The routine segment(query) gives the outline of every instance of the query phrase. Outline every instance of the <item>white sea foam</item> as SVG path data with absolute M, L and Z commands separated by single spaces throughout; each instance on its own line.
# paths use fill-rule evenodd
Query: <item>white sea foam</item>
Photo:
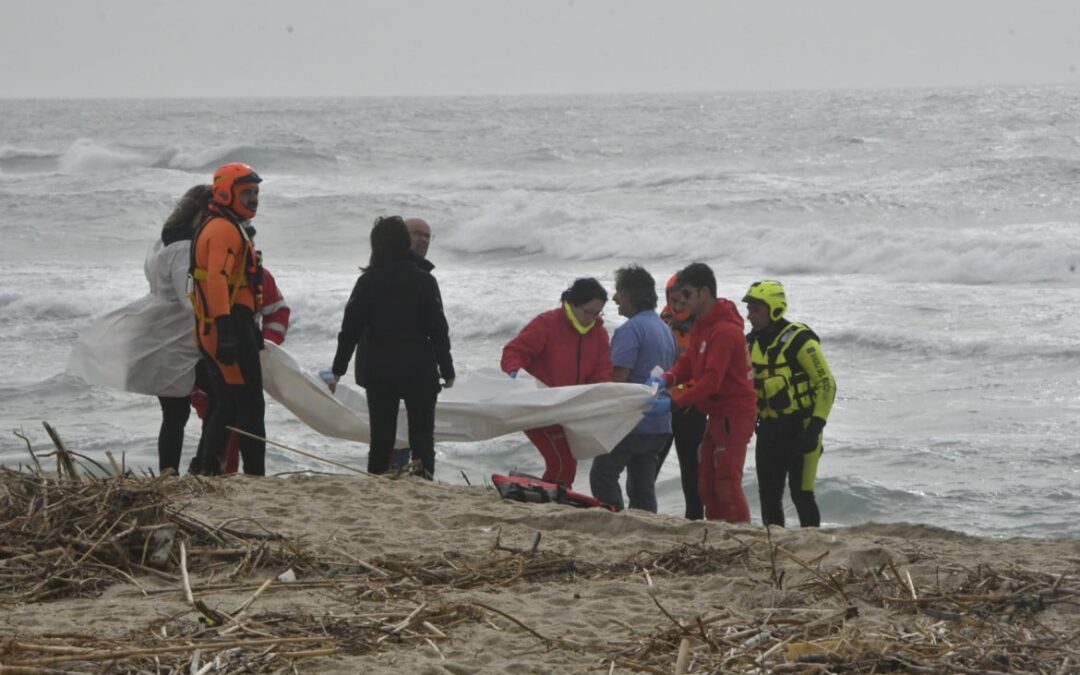
M 798 223 L 782 226 L 704 220 L 657 222 L 650 213 L 622 212 L 594 207 L 561 193 L 539 195 L 518 190 L 504 195 L 487 206 L 481 214 L 454 227 L 444 238 L 444 244 L 463 254 L 531 254 L 567 260 L 628 259 L 641 261 L 692 258 L 722 266 L 757 267 L 775 276 L 810 273 L 878 275 L 891 280 L 982 284 L 1073 280 L 1080 256 L 1080 234 L 1072 223 L 1058 222 L 994 227 L 838 226 L 819 223 Z
M 22 173 L 39 173 L 60 172 L 68 174 L 83 174 L 135 168 L 151 169 L 155 168 L 172 169 L 188 172 L 211 172 L 222 163 L 236 161 L 258 166 L 265 172 L 291 173 L 317 171 L 335 167 L 337 159 L 305 147 L 272 146 L 263 147 L 237 143 L 206 147 L 192 146 L 167 146 L 163 145 L 136 147 L 101 142 L 90 138 L 79 138 L 62 151 L 7 146 L 0 148 L 0 169 L 7 168 Z
M 136 167 L 144 167 L 153 163 L 153 158 L 143 153 L 137 151 L 106 147 L 87 139 L 79 139 L 74 143 L 58 158 L 58 169 L 63 173 L 86 173 Z
M 0 146 L 0 161 L 7 160 L 53 158 L 58 157 L 58 153 L 49 150 L 17 147 L 13 146 Z
M 582 173 L 560 174 L 534 174 L 506 171 L 487 171 L 431 176 L 426 176 L 415 181 L 415 186 L 419 191 L 436 190 L 495 191 L 524 190 L 536 192 L 580 193 L 614 190 L 628 190 L 653 189 L 684 185 L 694 185 L 705 188 L 712 184 L 735 180 L 734 171 L 710 168 L 694 169 L 673 168 L 667 169 L 627 168 L 614 171 L 595 169 Z

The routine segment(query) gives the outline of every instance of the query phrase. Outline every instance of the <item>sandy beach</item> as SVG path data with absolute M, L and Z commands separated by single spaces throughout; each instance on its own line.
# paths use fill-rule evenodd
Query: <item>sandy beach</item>
M 124 505 L 148 491 L 167 495 L 166 519 L 195 525 L 174 534 L 157 573 L 144 564 L 123 578 L 61 591 L 54 598 L 33 599 L 24 574 L 44 578 L 75 558 L 84 564 L 101 553 L 72 546 L 49 566 L 31 569 L 8 535 L 0 551 L 4 609 L 0 617 L 0 672 L 286 672 L 335 673 L 806 672 L 989 672 L 1026 671 L 1031 663 L 1044 663 L 1049 673 L 1080 668 L 1076 638 L 1080 626 L 1080 541 L 988 540 L 921 525 L 878 525 L 803 531 L 688 521 L 633 511 L 617 513 L 551 504 L 535 505 L 503 501 L 493 488 L 453 486 L 407 477 L 391 480 L 360 475 L 300 474 L 267 478 L 85 480 L 76 490 L 106 500 L 130 490 Z M 16 513 L 29 481 L 5 469 L 4 529 L 29 522 L 27 512 Z M 206 527 L 223 537 L 219 546 L 201 544 L 192 532 Z M 185 594 L 179 549 L 184 542 L 192 599 Z M 108 532 L 94 538 L 101 552 L 111 546 Z M 245 554 L 225 534 L 247 541 Z M 171 649 L 150 657 L 137 651 Z M 283 572 L 296 581 L 273 580 Z

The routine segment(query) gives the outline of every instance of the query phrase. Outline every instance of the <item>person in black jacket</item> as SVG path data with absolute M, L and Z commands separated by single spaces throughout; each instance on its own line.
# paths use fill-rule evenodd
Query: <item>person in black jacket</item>
M 371 233 L 371 256 L 369 265 L 357 281 L 345 309 L 332 370 L 331 390 L 347 370 L 352 353 L 356 352 L 355 376 L 357 384 L 366 389 L 371 430 L 368 472 L 378 474 L 388 471 L 396 433 L 399 404 L 404 400 L 408 417 L 409 443 L 414 457 L 421 460 L 425 475 L 430 480 L 434 474 L 434 417 L 441 376 L 445 388 L 452 387 L 455 376 L 447 325 L 437 281 L 430 273 L 417 265 L 410 254 L 410 237 L 404 221 L 398 215 L 377 218 Z
M 432 237 L 432 232 L 428 223 L 421 218 L 411 217 L 404 220 L 411 239 L 411 251 L 410 256 L 414 263 L 427 272 L 432 272 L 435 266 L 426 257 Z M 390 469 L 395 471 L 406 467 L 411 461 L 411 448 L 407 447 L 395 447 L 391 454 Z

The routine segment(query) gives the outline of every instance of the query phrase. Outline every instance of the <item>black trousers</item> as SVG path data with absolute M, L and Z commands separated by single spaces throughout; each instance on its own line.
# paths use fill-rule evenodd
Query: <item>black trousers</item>
M 367 469 L 369 473 L 380 474 L 388 471 L 396 435 L 400 402 L 404 401 L 408 420 L 408 438 L 413 457 L 421 460 L 426 479 L 433 479 L 435 462 L 434 443 L 434 425 L 436 401 L 440 388 L 435 382 L 403 381 L 399 382 L 383 382 L 368 382 L 366 389 L 371 435 Z
M 158 397 L 162 413 L 162 420 L 158 437 L 159 472 L 163 472 L 170 467 L 179 475 L 179 465 L 184 437 L 184 429 L 190 416 L 191 404 L 190 395 L 186 397 Z
M 265 438 L 265 402 L 263 394 L 259 339 L 251 310 L 241 306 L 232 308 L 233 326 L 237 344 L 237 362 L 245 383 L 236 385 L 228 384 L 214 360 L 204 353 L 203 361 L 208 373 L 213 406 L 204 423 L 204 431 L 200 446 L 200 472 L 207 474 L 222 474 L 224 455 L 230 432 L 226 427 L 233 426 L 261 438 Z M 239 443 L 243 472 L 252 475 L 265 475 L 265 442 L 240 434 Z
M 802 418 L 791 416 L 772 420 L 759 420 L 755 455 L 763 524 L 785 525 L 783 498 L 785 483 L 789 485 L 791 497 L 802 527 L 820 527 L 820 513 L 813 491 L 803 490 L 804 456 L 799 441 L 803 428 Z
M 698 451 L 705 432 L 707 420 L 705 415 L 693 407 L 672 410 L 672 424 L 673 436 L 661 453 L 657 473 L 674 443 L 679 461 L 681 482 L 685 503 L 685 518 L 692 520 L 701 520 L 704 516 L 703 508 L 698 491 Z
M 186 424 L 189 419 L 191 410 L 191 394 L 179 397 L 158 397 L 162 413 L 162 421 L 159 431 L 158 442 L 159 472 L 163 472 L 166 468 L 172 468 L 178 475 Z M 195 367 L 195 385 L 205 391 L 210 386 L 205 365 L 200 360 Z

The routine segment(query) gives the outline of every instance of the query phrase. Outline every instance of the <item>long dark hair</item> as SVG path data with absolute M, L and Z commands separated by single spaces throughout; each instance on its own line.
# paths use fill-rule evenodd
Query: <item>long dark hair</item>
M 371 254 L 368 268 L 394 261 L 407 259 L 411 246 L 411 239 L 406 225 L 401 216 L 384 216 L 376 219 L 370 234 Z
M 162 227 L 162 239 L 166 244 L 181 240 L 193 238 L 195 229 L 204 221 L 209 214 L 208 207 L 212 191 L 212 186 L 208 184 L 200 184 L 192 187 L 182 196 Z

